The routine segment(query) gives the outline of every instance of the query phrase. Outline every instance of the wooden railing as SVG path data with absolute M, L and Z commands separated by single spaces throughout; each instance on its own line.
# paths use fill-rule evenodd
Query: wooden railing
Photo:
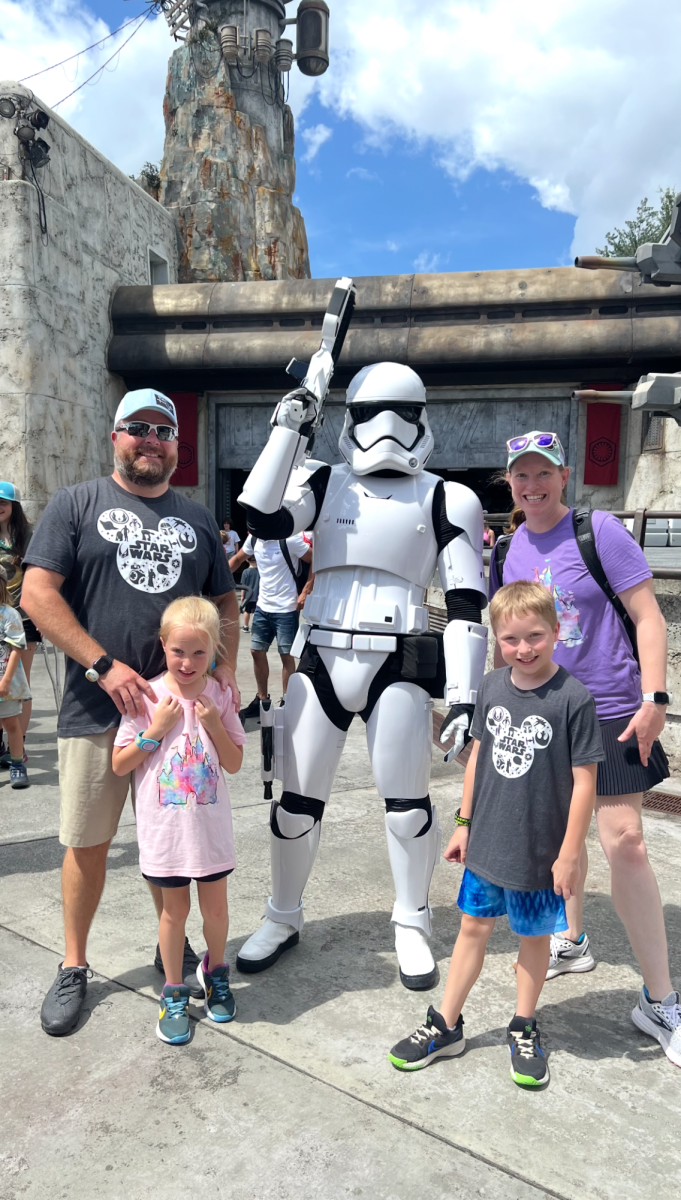
M 644 548 L 646 528 L 648 519 L 681 519 L 681 511 L 672 510 L 642 509 L 635 510 L 613 510 L 612 515 L 622 520 L 633 519 L 633 535 L 640 546 Z M 681 579 L 681 568 L 650 567 L 654 579 Z M 509 519 L 510 513 L 486 513 L 485 518 L 489 526 L 500 526 L 503 530 Z

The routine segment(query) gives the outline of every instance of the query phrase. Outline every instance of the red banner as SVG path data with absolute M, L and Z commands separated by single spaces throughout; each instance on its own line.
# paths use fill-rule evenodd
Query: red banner
M 621 407 L 614 404 L 596 403 L 587 405 L 587 421 L 584 481 L 585 485 L 599 485 L 612 486 L 617 485 L 618 479 L 621 419 Z
M 198 476 L 198 436 L 197 393 L 175 393 L 169 392 L 169 396 L 176 408 L 179 428 L 178 465 L 170 482 L 175 486 L 197 486 L 199 481 Z

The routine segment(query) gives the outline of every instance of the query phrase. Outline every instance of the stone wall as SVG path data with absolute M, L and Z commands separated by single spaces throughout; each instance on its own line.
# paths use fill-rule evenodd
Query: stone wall
M 111 335 L 110 308 L 113 294 L 120 283 L 147 284 L 149 247 L 169 262 L 169 280 L 177 281 L 177 251 L 175 225 L 171 215 L 39 100 L 51 120 L 42 135 L 51 147 L 51 162 L 36 173 L 45 195 L 48 235 L 42 239 L 38 219 L 38 198 L 35 186 L 23 179 L 13 121 L 0 118 L 0 164 L 9 178 L 0 178 L 1 225 L 0 230 L 0 405 L 2 416 L 2 477 L 16 483 L 25 499 L 28 516 L 34 520 L 57 488 L 111 471 L 109 434 L 111 417 L 126 388 L 121 378 L 107 370 L 106 355 Z M 0 93 L 27 94 L 18 84 L 2 82 Z
M 215 29 L 222 23 L 244 24 L 242 0 L 210 0 L 207 12 L 211 22 L 174 52 L 170 60 L 164 107 L 166 128 L 160 200 L 177 219 L 180 250 L 180 282 L 267 280 L 310 277 L 310 269 L 305 225 L 299 210 L 292 203 L 295 181 L 293 116 L 278 89 L 280 77 L 261 65 L 240 70 L 223 62 Z M 269 29 L 273 42 L 280 36 L 280 22 L 269 4 L 251 0 L 248 11 L 250 28 Z

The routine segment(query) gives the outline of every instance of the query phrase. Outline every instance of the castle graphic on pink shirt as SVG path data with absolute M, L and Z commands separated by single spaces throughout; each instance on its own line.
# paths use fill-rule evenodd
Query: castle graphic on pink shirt
M 192 742 L 189 736 L 185 735 L 184 755 L 177 747 L 173 756 L 164 761 L 158 780 L 158 797 L 160 806 L 188 806 L 192 801 L 199 805 L 215 804 L 218 798 L 217 793 L 218 773 L 198 734 Z
M 548 561 L 546 566 L 540 571 L 539 567 L 534 568 L 533 582 L 541 584 L 553 597 L 560 629 L 558 640 L 570 648 L 582 644 L 583 637 L 579 622 L 579 610 L 575 605 L 573 592 L 564 590 L 559 583 L 554 584 L 550 565 Z

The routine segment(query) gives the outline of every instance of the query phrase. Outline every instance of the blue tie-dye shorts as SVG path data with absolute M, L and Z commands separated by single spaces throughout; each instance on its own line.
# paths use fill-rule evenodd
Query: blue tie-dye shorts
M 460 911 L 472 916 L 486 918 L 507 915 L 511 929 L 519 936 L 538 936 L 566 931 L 568 926 L 564 899 L 551 889 L 532 891 L 522 891 L 503 888 L 484 879 L 465 868 L 457 901 Z

